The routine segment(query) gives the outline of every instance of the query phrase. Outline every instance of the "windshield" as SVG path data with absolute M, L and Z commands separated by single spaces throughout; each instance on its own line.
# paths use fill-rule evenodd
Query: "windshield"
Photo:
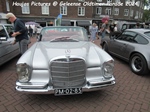
M 40 40 L 43 41 L 49 41 L 54 42 L 63 41 L 67 41 L 67 42 L 69 41 L 74 42 L 83 41 L 87 41 L 88 39 L 87 33 L 85 29 L 81 27 L 68 27 L 64 26 L 66 27 L 47 27 L 43 28 L 43 31 L 42 29 L 40 36 L 41 34 Z

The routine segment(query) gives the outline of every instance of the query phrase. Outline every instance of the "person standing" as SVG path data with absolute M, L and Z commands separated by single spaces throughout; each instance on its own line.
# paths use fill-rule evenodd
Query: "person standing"
M 33 35 L 33 30 L 31 26 L 29 24 L 29 33 L 30 39 Z
M 141 23 L 137 22 L 135 28 L 140 28 L 140 24 Z
M 16 44 L 16 42 L 19 42 L 19 45 L 21 56 L 24 52 L 25 54 L 25 52 L 28 48 L 28 42 L 29 44 L 28 38 L 28 34 L 26 26 L 25 28 L 25 23 L 20 19 L 16 17 L 13 13 L 8 13 L 7 12 L 6 17 L 8 20 L 9 21 L 12 23 L 14 23 L 14 31 L 12 35 L 10 36 L 15 37 L 15 41 L 11 44 Z
M 37 33 L 37 26 L 35 26 L 34 29 L 34 34 L 36 37 Z
M 114 31 L 114 23 L 111 23 L 109 27 L 109 32 L 110 30 L 109 37 L 111 38 L 112 35 L 113 37 Z
M 106 25 L 108 24 L 108 20 L 105 20 L 104 23 L 103 23 L 101 28 L 100 31 L 102 35 L 102 38 L 104 38 L 106 34 Z
M 97 23 L 93 23 L 89 30 L 89 31 L 91 35 L 91 41 L 94 42 L 95 42 L 96 38 L 98 34 L 98 28 L 96 24 Z
M 117 32 L 118 31 L 117 26 L 117 24 L 114 24 L 114 32 Z

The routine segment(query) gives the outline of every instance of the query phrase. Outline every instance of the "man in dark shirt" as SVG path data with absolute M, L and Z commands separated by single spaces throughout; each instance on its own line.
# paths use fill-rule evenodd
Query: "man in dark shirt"
M 29 44 L 28 35 L 27 28 L 25 26 L 24 22 L 18 18 L 16 18 L 16 16 L 12 13 L 8 13 L 6 14 L 6 18 L 8 18 L 8 20 L 12 23 L 14 23 L 14 31 L 12 35 L 11 36 L 15 37 L 15 41 L 12 43 L 15 44 L 17 42 L 19 42 L 20 52 L 22 55 L 28 48 L 28 42 Z
M 114 30 L 114 23 L 111 23 L 109 27 L 109 28 L 110 34 L 109 32 L 109 37 L 113 36 Z

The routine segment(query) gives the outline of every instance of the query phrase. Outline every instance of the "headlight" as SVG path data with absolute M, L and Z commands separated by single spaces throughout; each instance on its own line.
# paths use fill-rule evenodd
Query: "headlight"
M 104 62 L 103 66 L 104 74 L 105 75 L 103 75 L 105 79 L 113 78 L 112 77 L 114 69 L 114 61 L 113 60 L 109 60 L 111 61 Z
M 23 64 L 18 64 L 17 67 L 16 71 L 17 69 L 18 78 L 19 82 L 25 82 L 29 81 L 29 77 L 31 73 L 31 67 L 26 64 L 27 63 L 21 63 Z

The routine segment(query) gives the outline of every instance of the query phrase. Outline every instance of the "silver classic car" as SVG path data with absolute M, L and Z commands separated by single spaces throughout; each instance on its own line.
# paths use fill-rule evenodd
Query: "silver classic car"
M 12 45 L 12 41 L 13 42 L 15 38 L 13 37 L 11 37 L 11 35 L 13 32 L 13 26 L 10 24 L 0 24 L 0 66 L 13 58 L 20 54 L 19 47 L 18 43 L 17 43 L 14 45 Z
M 129 62 L 130 67 L 133 72 L 139 75 L 141 75 L 148 74 L 150 69 L 150 34 L 150 30 L 146 29 L 128 29 L 123 32 L 123 33 L 118 36 L 116 36 L 109 38 L 104 38 L 101 40 L 101 44 L 103 49 L 111 54 L 112 54 L 128 62 Z
M 113 75 L 114 66 L 114 62 L 113 58 L 99 47 L 93 43 L 88 40 L 87 32 L 84 28 L 80 27 L 64 26 L 66 27 L 60 26 L 55 27 L 52 26 L 48 27 L 44 27 L 41 32 L 39 36 L 39 41 L 37 42 L 31 47 L 25 53 L 18 61 L 16 67 L 17 65 L 17 70 L 18 78 L 16 82 L 16 91 L 37 94 L 49 94 L 62 95 L 81 94 L 84 92 L 98 90 L 104 87 L 110 86 L 115 84 L 115 79 Z

